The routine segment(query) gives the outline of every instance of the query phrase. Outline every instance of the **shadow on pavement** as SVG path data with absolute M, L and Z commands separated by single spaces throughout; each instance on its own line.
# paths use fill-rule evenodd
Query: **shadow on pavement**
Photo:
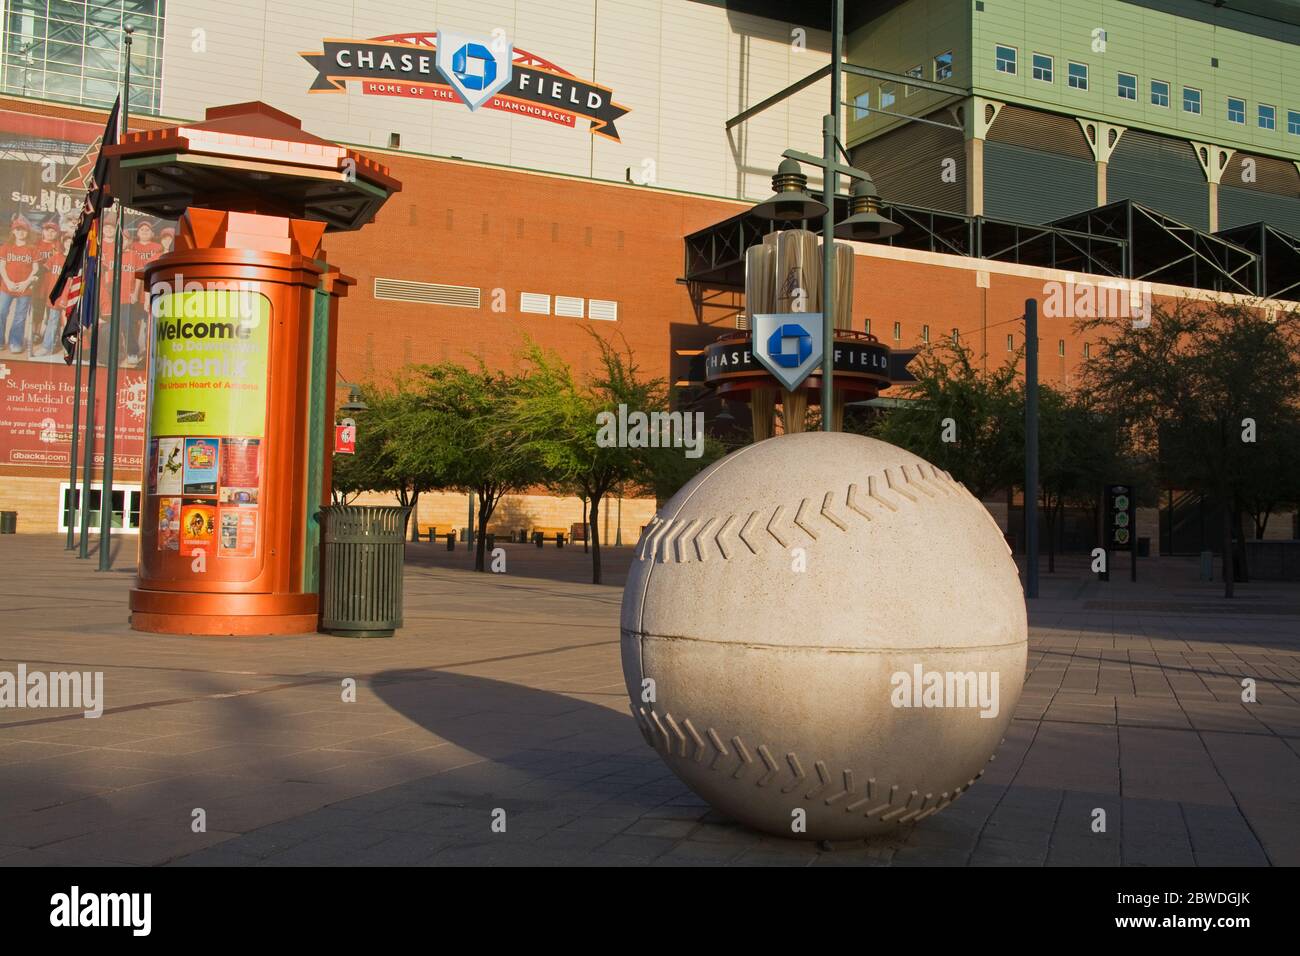
M 581 584 L 592 584 L 592 555 L 583 552 L 581 544 L 557 549 L 552 542 L 540 549 L 531 544 L 503 543 L 499 541 L 496 546 L 502 550 L 508 577 L 521 577 Z M 474 552 L 458 541 L 454 551 L 447 551 L 444 543 L 407 542 L 404 561 L 408 567 L 433 568 L 474 573 Z M 602 586 L 623 587 L 632 558 L 633 548 L 602 546 Z M 482 575 L 487 576 L 492 572 L 486 571 Z

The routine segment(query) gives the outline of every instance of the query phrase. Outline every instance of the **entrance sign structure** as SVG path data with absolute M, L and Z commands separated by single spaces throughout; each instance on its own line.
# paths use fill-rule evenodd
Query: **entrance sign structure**
M 783 406 L 786 433 L 802 431 L 804 414 L 809 404 L 822 404 L 824 420 L 840 431 L 845 403 L 871 401 L 891 385 L 916 381 L 906 368 L 917 353 L 913 350 L 893 350 L 868 332 L 852 329 L 854 250 L 837 242 L 832 260 L 835 285 L 833 339 L 825 339 L 825 316 L 821 309 L 823 285 L 817 264 L 825 258 L 815 235 L 805 230 L 772 231 L 745 250 L 744 290 L 750 328 L 724 334 L 701 350 L 678 352 L 695 360 L 687 383 L 710 386 L 720 398 L 749 403 L 755 442 L 774 434 L 774 406 Z M 828 364 L 833 378 L 833 398 L 828 412 L 825 403 L 825 377 Z M 811 306 L 814 311 L 800 311 L 800 304 Z
M 788 390 L 796 389 L 823 360 L 822 317 L 820 313 L 770 313 L 752 315 L 753 347 L 755 358 Z
M 138 580 L 130 595 L 131 627 L 141 631 L 209 635 L 306 633 L 318 627 L 319 511 L 329 501 L 338 305 L 353 281 L 324 260 L 323 233 L 359 229 L 400 186 L 380 163 L 302 131 L 299 120 L 258 102 L 209 109 L 204 122 L 131 134 L 109 152 L 115 161 L 113 192 L 127 207 L 180 221 L 176 249 L 150 264 L 143 279 L 151 291 L 148 453 L 144 476 Z

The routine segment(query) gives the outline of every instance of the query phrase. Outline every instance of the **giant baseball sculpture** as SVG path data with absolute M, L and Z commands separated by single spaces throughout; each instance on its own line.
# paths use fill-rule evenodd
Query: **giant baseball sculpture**
M 814 432 L 777 437 L 738 450 L 697 475 L 660 510 L 640 540 L 624 594 L 621 618 L 622 660 L 633 712 L 644 736 L 682 780 L 724 814 L 768 833 L 811 839 L 849 840 L 922 819 L 946 807 L 974 783 L 1001 740 L 1019 698 L 1026 668 L 1027 630 L 1023 592 L 1002 534 L 987 511 L 960 483 L 917 456 L 883 442 L 850 434 Z

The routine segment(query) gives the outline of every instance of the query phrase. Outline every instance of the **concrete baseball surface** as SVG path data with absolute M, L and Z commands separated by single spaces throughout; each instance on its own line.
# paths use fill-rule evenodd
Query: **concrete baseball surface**
M 857 838 L 925 818 L 950 804 L 973 783 L 1001 740 L 1019 698 L 1026 668 L 1027 624 L 1022 587 L 1003 535 L 984 507 L 960 483 L 914 454 L 880 441 L 850 434 L 818 432 L 780 436 L 740 449 L 701 472 L 664 506 L 644 531 L 625 587 L 620 624 L 623 668 L 633 712 L 645 737 L 681 779 L 722 813 L 757 829 L 789 837 L 837 840 Z

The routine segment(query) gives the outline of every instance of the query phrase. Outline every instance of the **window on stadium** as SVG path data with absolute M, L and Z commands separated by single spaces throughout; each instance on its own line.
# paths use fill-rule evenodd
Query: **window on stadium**
M 121 87 L 123 27 L 132 26 L 131 112 L 157 115 L 160 109 L 161 63 L 165 0 L 96 0 L 90 4 L 69 0 L 7 0 L 3 26 L 2 80 L 4 92 L 98 107 L 110 107 Z
M 906 71 L 906 75 L 919 80 L 923 78 L 923 67 L 919 64 Z M 920 92 L 920 88 L 908 85 L 905 89 L 905 96 L 909 96 L 916 92 Z
M 953 56 L 952 51 L 947 51 L 934 57 L 934 79 L 937 81 L 943 81 L 951 78 L 953 74 Z

